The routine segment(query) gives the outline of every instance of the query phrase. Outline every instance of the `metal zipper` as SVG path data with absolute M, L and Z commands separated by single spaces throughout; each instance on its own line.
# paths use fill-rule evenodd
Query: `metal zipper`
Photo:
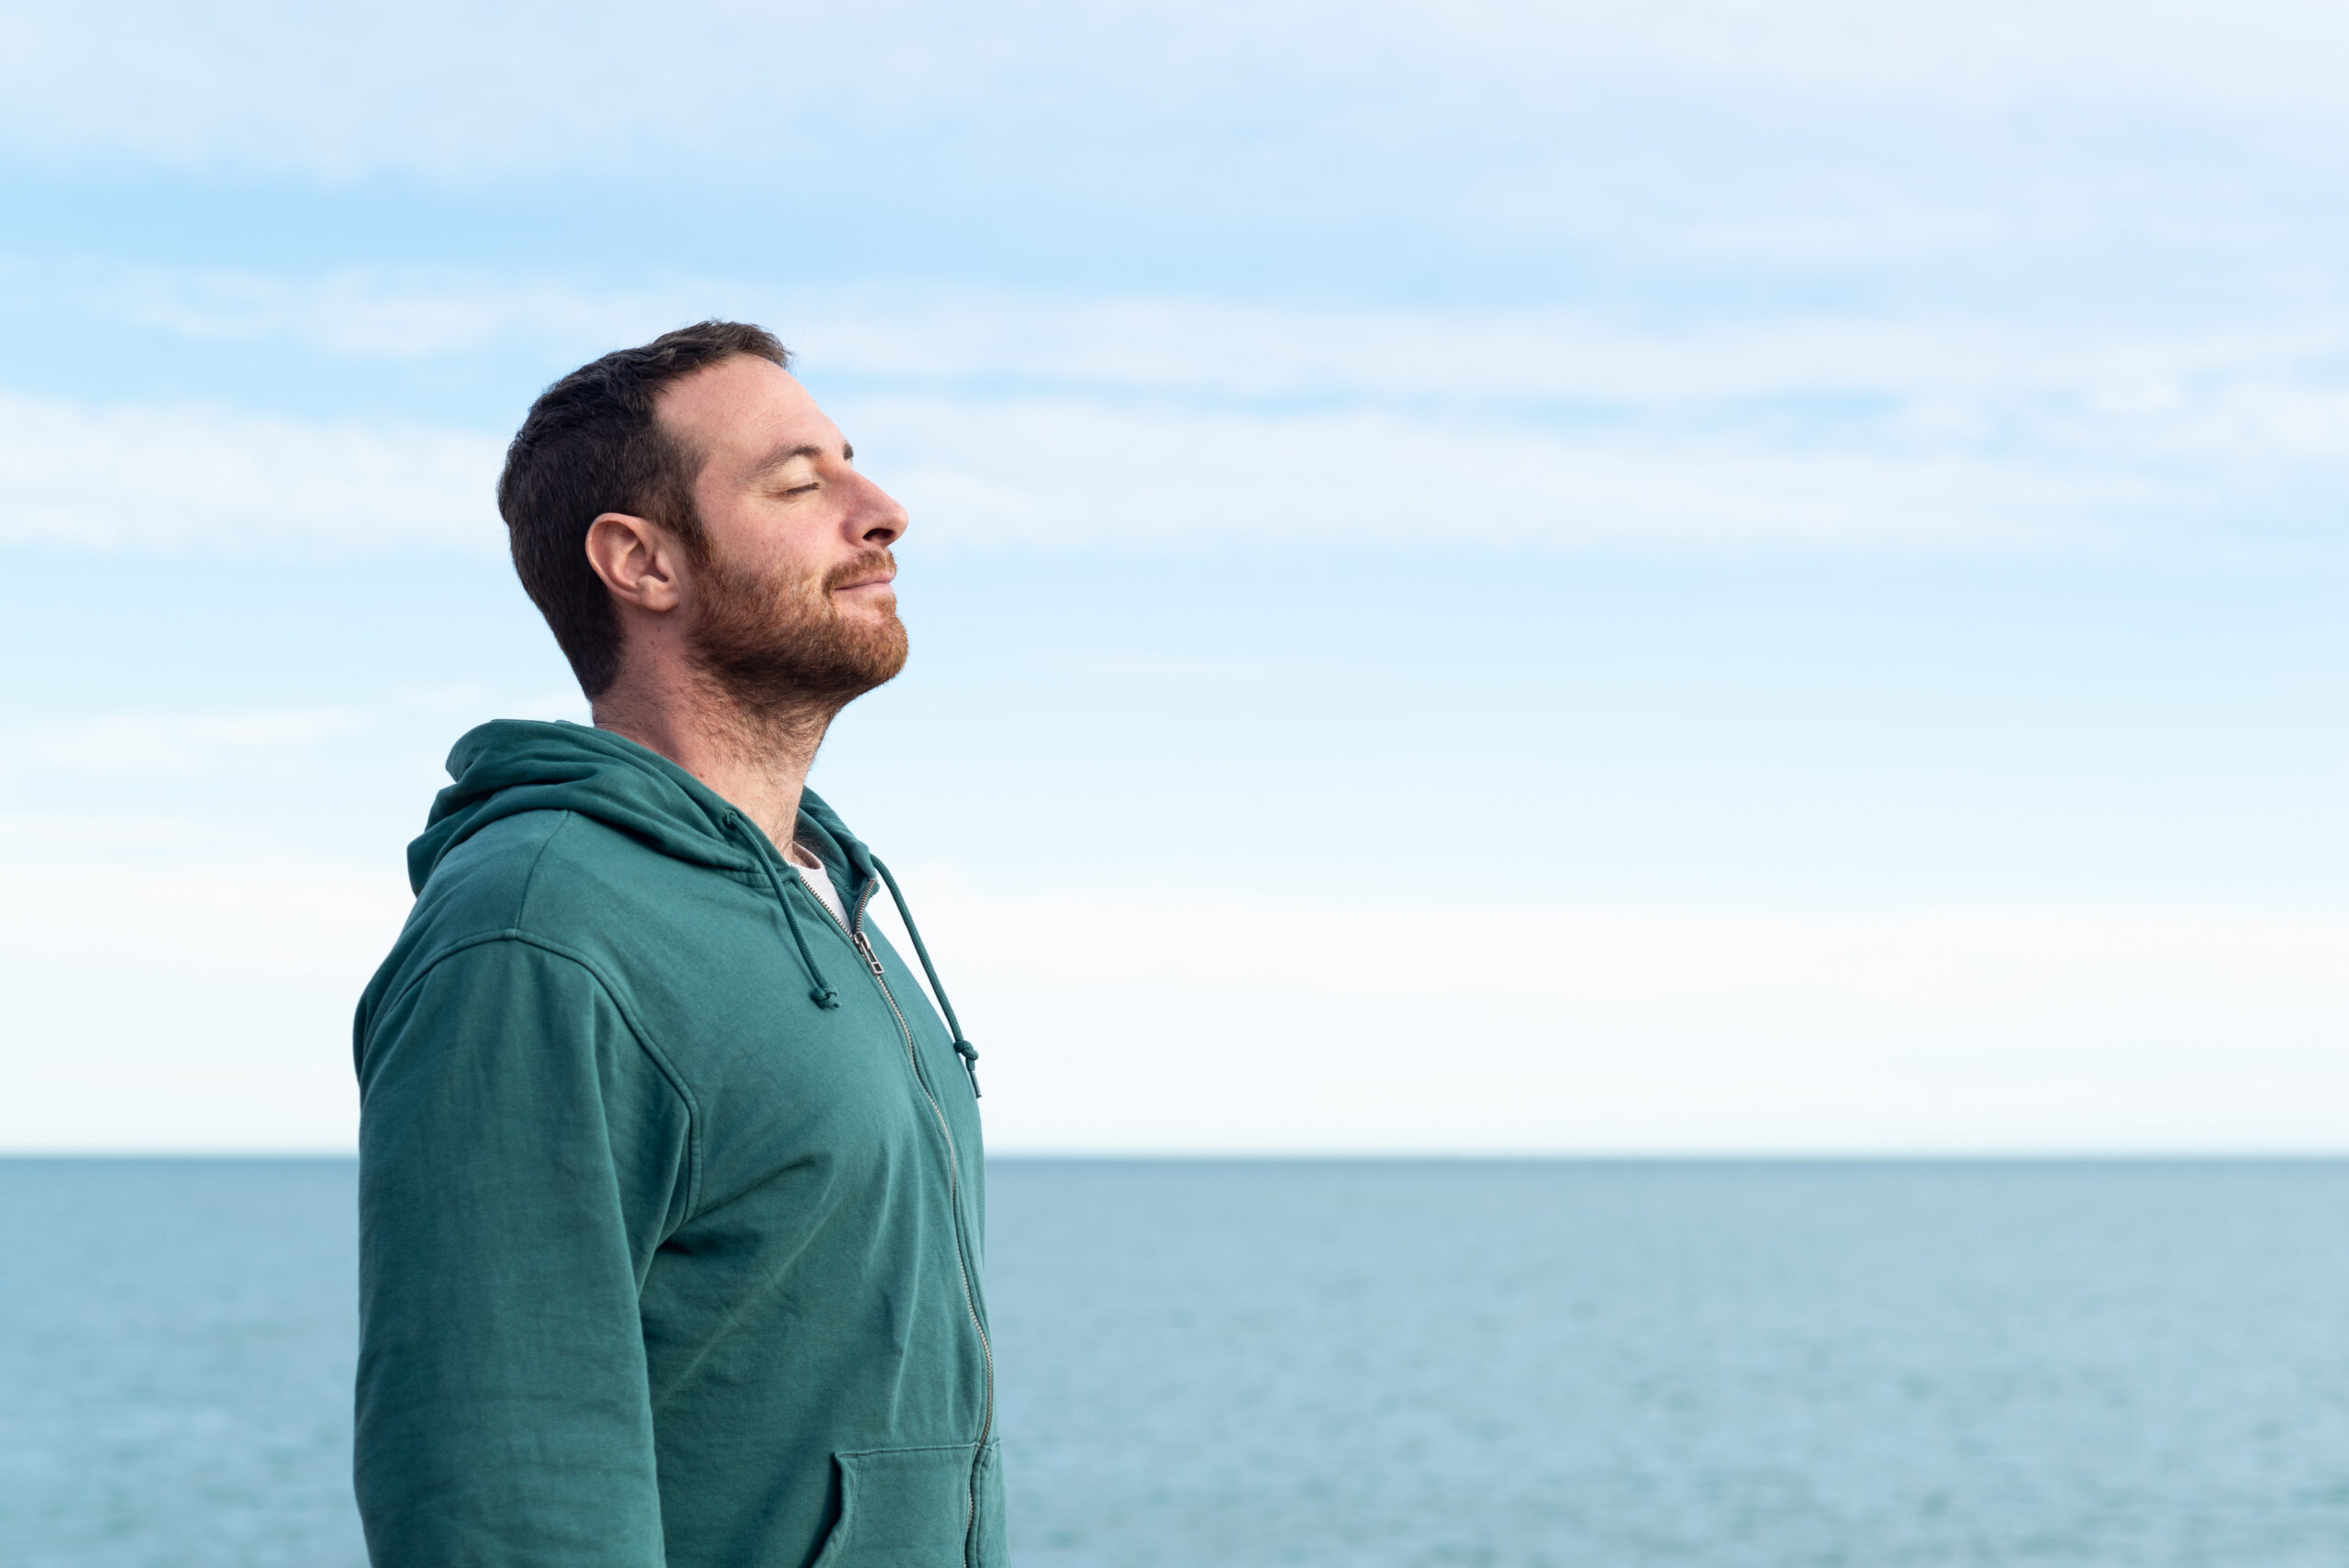
M 976 1543 L 972 1534 L 975 1519 L 977 1480 L 992 1423 L 995 1391 L 991 1343 L 976 1307 L 970 1267 L 965 1251 L 963 1218 L 959 1199 L 959 1157 L 949 1124 L 923 1073 L 910 1029 L 886 983 L 885 968 L 861 927 L 866 909 L 879 884 L 869 880 L 855 904 L 853 927 L 843 922 L 819 896 L 811 895 L 830 922 L 842 931 L 863 960 L 901 1032 L 917 1084 L 931 1108 L 947 1149 L 951 1207 L 954 1219 L 958 1267 L 968 1316 L 982 1349 L 985 1375 L 983 1418 L 966 1492 L 965 1561 L 969 1562 Z M 785 860 L 806 886 L 806 874 L 801 868 Z

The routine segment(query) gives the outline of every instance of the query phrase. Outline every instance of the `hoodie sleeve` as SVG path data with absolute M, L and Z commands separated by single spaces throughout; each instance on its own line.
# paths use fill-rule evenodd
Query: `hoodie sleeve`
M 691 1124 L 686 1102 L 590 970 L 548 948 L 511 937 L 480 942 L 440 959 L 372 1019 L 361 1057 L 361 1333 L 353 1476 L 375 1568 L 658 1568 L 664 1556 L 639 1294 L 655 1250 L 685 1211 Z

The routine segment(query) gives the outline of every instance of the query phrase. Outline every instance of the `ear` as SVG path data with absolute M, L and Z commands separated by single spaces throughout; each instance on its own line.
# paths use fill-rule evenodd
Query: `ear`
M 641 517 L 608 511 L 593 519 L 585 539 L 585 553 L 593 569 L 616 598 L 649 612 L 660 613 L 674 609 L 679 602 L 682 553 L 676 541 L 660 528 Z

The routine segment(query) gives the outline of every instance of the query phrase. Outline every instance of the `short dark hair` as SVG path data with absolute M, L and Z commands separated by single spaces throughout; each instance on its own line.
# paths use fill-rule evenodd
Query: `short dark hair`
M 644 517 L 673 532 L 697 556 L 704 542 L 691 492 L 703 458 L 659 427 L 654 402 L 665 386 L 737 354 L 753 356 L 787 367 L 790 353 L 775 337 L 758 326 L 712 319 L 663 334 L 647 344 L 607 354 L 552 383 L 534 402 L 507 450 L 496 494 L 517 572 L 591 700 L 607 688 L 618 673 L 620 629 L 608 592 L 585 558 L 584 538 L 597 515 L 617 511 Z

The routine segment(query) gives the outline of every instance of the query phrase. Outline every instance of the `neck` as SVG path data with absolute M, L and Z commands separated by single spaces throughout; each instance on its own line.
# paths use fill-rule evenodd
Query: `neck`
M 839 705 L 811 702 L 763 704 L 753 711 L 705 680 L 658 684 L 663 690 L 622 679 L 592 703 L 593 723 L 669 758 L 758 825 L 787 859 L 807 773 Z

